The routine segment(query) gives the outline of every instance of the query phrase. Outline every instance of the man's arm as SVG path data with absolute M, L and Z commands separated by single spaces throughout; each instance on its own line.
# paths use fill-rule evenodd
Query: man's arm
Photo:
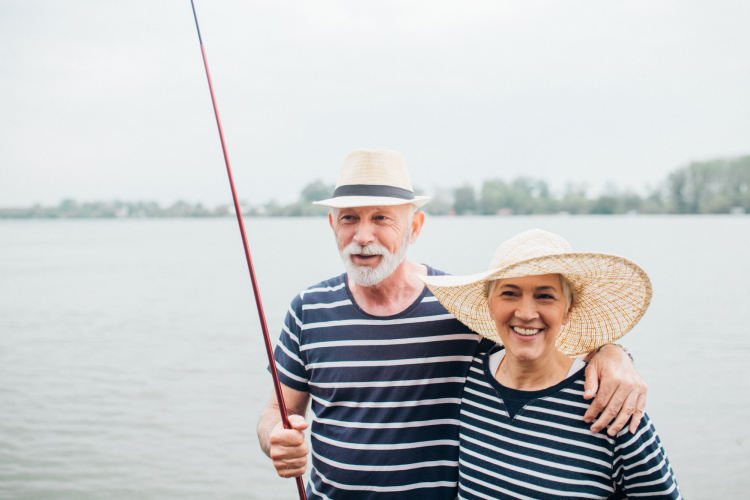
M 583 359 L 590 361 L 585 373 L 584 399 L 595 398 L 584 417 L 585 422 L 590 423 L 600 416 L 591 427 L 591 432 L 598 432 L 612 422 L 607 432 L 610 436 L 616 435 L 630 419 L 629 431 L 634 434 L 644 413 L 648 386 L 638 373 L 629 355 L 621 348 L 612 344 L 607 344 L 598 351 L 590 354 Z
M 308 427 L 305 416 L 310 396 L 308 392 L 299 391 L 281 384 L 283 396 L 292 429 L 284 429 L 277 399 L 274 393 L 268 406 L 261 415 L 257 428 L 257 432 L 261 447 L 265 454 L 271 458 L 279 476 L 287 478 L 300 476 L 306 471 L 308 448 L 303 431 Z

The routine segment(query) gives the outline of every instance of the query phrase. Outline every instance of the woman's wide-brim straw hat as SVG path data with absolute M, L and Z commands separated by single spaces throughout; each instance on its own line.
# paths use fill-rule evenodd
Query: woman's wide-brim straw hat
M 360 149 L 349 153 L 344 161 L 334 193 L 332 198 L 315 202 L 314 204 L 335 208 L 361 207 L 368 206 L 389 206 L 407 204 L 413 204 L 418 208 L 425 204 L 430 198 L 425 196 L 415 196 L 403 156 L 398 152 L 386 150 L 370 150 Z
M 645 271 L 628 259 L 613 255 L 598 253 L 575 253 L 563 237 L 536 228 L 520 234 L 502 244 L 495 253 L 488 271 L 468 276 L 419 276 L 444 307 L 469 328 L 487 338 L 502 344 L 494 321 L 488 311 L 487 291 L 491 280 L 550 274 L 562 274 L 573 284 L 574 300 L 569 322 L 561 328 L 556 341 L 556 348 L 565 354 L 574 355 L 590 352 L 600 346 L 618 339 L 634 327 L 648 308 L 652 295 L 651 283 Z

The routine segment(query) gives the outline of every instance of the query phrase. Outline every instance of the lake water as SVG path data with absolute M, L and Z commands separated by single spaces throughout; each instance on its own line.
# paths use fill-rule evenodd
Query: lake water
M 272 388 L 236 222 L 230 219 L 123 220 L 0 220 L 0 499 L 291 499 L 297 496 L 293 481 L 277 478 L 269 460 L 259 450 L 254 428 Z M 537 217 L 429 218 L 409 258 L 457 274 L 484 271 L 497 245 L 517 233 L 536 226 L 565 236 L 575 249 L 615 253 L 631 258 L 649 272 L 655 290 L 651 307 L 637 328 L 624 338 L 651 389 L 647 409 L 662 438 L 686 499 L 741 498 L 750 492 L 750 304 L 750 216 L 693 216 L 577 217 L 543 216 Z M 302 219 L 248 219 L 247 224 L 269 326 L 276 337 L 290 299 L 302 289 L 342 271 L 326 218 Z

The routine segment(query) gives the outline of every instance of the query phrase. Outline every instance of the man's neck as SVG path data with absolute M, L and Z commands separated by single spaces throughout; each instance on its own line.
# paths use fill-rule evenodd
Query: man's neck
M 405 310 L 421 295 L 425 285 L 417 278 L 417 274 L 427 275 L 427 267 L 405 260 L 390 276 L 377 285 L 366 287 L 356 284 L 351 278 L 347 276 L 349 288 L 356 303 L 366 313 L 377 316 L 388 316 L 395 315 Z

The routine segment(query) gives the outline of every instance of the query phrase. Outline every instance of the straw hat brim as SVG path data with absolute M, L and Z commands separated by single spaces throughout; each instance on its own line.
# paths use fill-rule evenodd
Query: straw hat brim
M 397 198 L 393 197 L 373 196 L 341 196 L 314 202 L 312 203 L 316 205 L 320 205 L 332 208 L 348 208 L 357 207 L 380 206 L 392 206 L 408 204 L 413 204 L 418 208 L 424 205 L 431 198 L 426 196 L 416 196 L 412 199 Z
M 645 271 L 628 259 L 614 255 L 595 253 L 563 253 L 528 259 L 482 273 L 466 276 L 418 276 L 447 310 L 468 327 L 483 336 L 502 344 L 494 321 L 488 311 L 487 289 L 489 280 L 549 274 L 562 274 L 572 283 L 575 290 L 575 297 L 569 323 L 561 328 L 555 345 L 564 354 L 575 355 L 590 352 L 600 346 L 619 339 L 634 327 L 648 308 L 652 295 L 651 283 Z

